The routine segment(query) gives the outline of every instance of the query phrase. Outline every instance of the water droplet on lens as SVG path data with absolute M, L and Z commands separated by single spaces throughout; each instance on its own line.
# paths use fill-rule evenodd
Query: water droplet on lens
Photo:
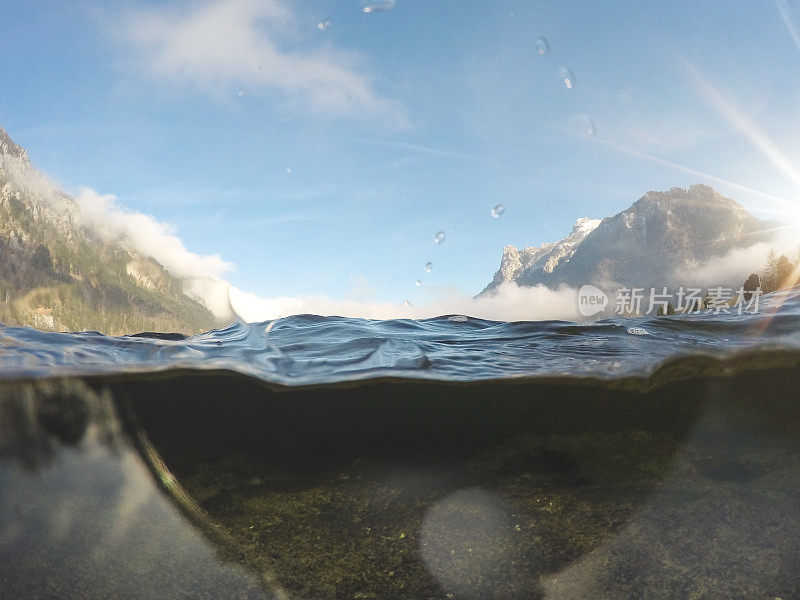
M 428 262 L 427 264 L 426 262 L 424 269 L 425 273 L 430 273 L 433 267 L 433 263 L 432 262 Z
M 440 232 L 437 232 L 434 238 L 434 242 L 437 244 L 441 244 L 444 243 L 446 237 L 444 232 L 442 231 L 438 231 Z
M 317 26 L 320 31 L 327 31 L 330 27 L 332 24 L 330 20 L 325 19 L 325 20 L 320 21 Z
M 537 53 L 542 57 L 550 55 L 550 46 L 548 40 L 544 37 L 539 36 L 535 40 L 535 45 Z
M 241 97 L 243 97 L 245 95 L 245 91 L 243 90 L 239 90 L 238 92 L 238 96 Z
M 420 279 L 418 279 L 414 281 L 415 286 L 420 286 L 422 282 Z
M 559 77 L 563 82 L 567 89 L 572 89 L 576 82 L 574 73 L 567 67 L 561 67 L 559 70 Z
M 420 554 L 425 566 L 447 597 L 466 598 L 485 598 L 494 596 L 498 582 L 507 580 L 498 578 L 497 573 L 514 573 L 508 569 L 514 558 L 522 557 L 514 551 L 515 545 L 510 538 L 514 534 L 512 517 L 502 498 L 493 493 L 475 488 L 470 488 L 457 491 L 438 501 L 425 512 L 418 535 Z
M 396 2 L 395 0 L 362 0 L 362 9 L 364 13 L 381 12 L 390 10 L 395 6 Z
M 587 136 L 592 137 L 596 135 L 596 127 L 594 122 L 586 113 L 580 113 L 573 116 L 570 120 L 570 131 L 579 136 Z
M 494 218 L 498 218 L 502 215 L 503 215 L 506 209 L 505 205 L 503 204 L 497 204 L 491 211 L 491 216 Z

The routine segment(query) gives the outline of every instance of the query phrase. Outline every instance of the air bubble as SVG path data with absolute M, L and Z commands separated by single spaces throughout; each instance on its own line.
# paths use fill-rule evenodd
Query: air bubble
M 561 67 L 559 70 L 559 77 L 563 82 L 567 89 L 572 89 L 576 82 L 575 76 L 573 72 L 567 67 Z
M 414 281 L 415 286 L 420 286 L 422 283 L 423 282 L 419 279 L 418 279 Z
M 291 175 L 293 171 L 291 167 L 287 167 L 285 170 L 286 173 L 290 175 Z
M 424 269 L 425 273 L 429 273 L 431 272 L 433 267 L 433 263 L 431 262 L 427 262 L 424 267 Z
M 245 91 L 240 89 L 238 92 L 238 96 L 241 97 L 243 97 L 245 95 Z
M 442 231 L 438 231 L 440 232 L 437 232 L 434 238 L 434 242 L 437 244 L 441 245 L 445 240 L 446 236 L 444 232 Z
M 325 19 L 321 21 L 317 24 L 317 28 L 321 31 L 326 31 L 330 28 L 332 24 L 330 20 Z
M 362 0 L 362 9 L 364 13 L 383 12 L 391 9 L 396 5 L 396 0 Z
M 548 40 L 544 37 L 539 36 L 535 40 L 535 44 L 536 50 L 538 55 L 544 57 L 550 55 L 551 51 L 550 46 Z
M 494 218 L 498 218 L 502 215 L 503 215 L 506 209 L 505 205 L 503 204 L 497 204 L 490 212 L 491 216 Z

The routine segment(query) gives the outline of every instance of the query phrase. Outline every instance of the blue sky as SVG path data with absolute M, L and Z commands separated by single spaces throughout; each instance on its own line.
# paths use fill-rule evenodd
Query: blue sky
M 525 246 L 564 238 L 576 217 L 605 217 L 624 209 L 647 191 L 706 182 L 765 218 L 782 211 L 795 220 L 800 178 L 793 169 L 800 156 L 800 50 L 789 27 L 800 22 L 800 3 L 646 2 L 610 3 L 399 0 L 390 11 L 365 14 L 358 0 L 226 0 L 222 2 L 3 2 L 0 36 L 0 123 L 30 154 L 35 165 L 71 192 L 85 186 L 117 196 L 121 205 L 172 224 L 189 249 L 200 254 L 219 254 L 238 268 L 226 276 L 240 288 L 266 297 L 320 294 L 333 298 L 415 303 L 456 290 L 474 295 L 492 278 L 505 244 Z M 536 51 L 536 36 L 547 37 L 552 53 L 542 58 Z M 576 75 L 570 91 L 558 78 L 563 65 Z M 508 209 L 500 219 L 490 218 L 490 209 L 502 202 Z M 432 243 L 438 229 L 448 234 L 443 246 Z M 586 136 L 587 118 L 595 123 L 596 135 Z M 422 270 L 428 260 L 435 264 L 429 275 Z

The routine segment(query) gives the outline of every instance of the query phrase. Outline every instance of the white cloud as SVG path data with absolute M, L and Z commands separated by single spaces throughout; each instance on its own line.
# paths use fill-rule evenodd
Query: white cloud
M 543 286 L 523 287 L 509 281 L 495 289 L 493 294 L 474 298 L 460 290 L 441 289 L 432 301 L 414 306 L 393 302 L 370 301 L 373 293 L 367 281 L 357 280 L 351 299 L 337 300 L 322 295 L 265 297 L 239 290 L 223 279 L 235 266 L 216 255 L 202 255 L 189 251 L 170 225 L 157 221 L 154 217 L 119 207 L 116 196 L 100 194 L 88 188 L 77 194 L 74 206 L 42 175 L 23 166 L 3 164 L 24 185 L 55 208 L 72 212 L 80 223 L 107 241 L 114 241 L 159 261 L 170 273 L 184 280 L 186 290 L 207 306 L 214 314 L 223 319 L 232 319 L 236 313 L 247 322 L 264 321 L 296 314 L 311 314 L 379 319 L 406 318 L 420 319 L 449 314 L 461 314 L 498 321 L 551 320 L 582 321 L 578 308 L 576 289 L 565 287 L 553 290 Z M 770 244 L 761 242 L 746 248 L 738 248 L 688 269 L 675 272 L 672 277 L 676 285 L 706 287 L 710 285 L 740 286 L 750 273 L 763 271 Z M 785 245 L 776 240 L 777 249 Z
M 104 241 L 118 243 L 124 247 L 155 259 L 173 275 L 184 280 L 184 290 L 205 304 L 210 311 L 221 318 L 228 318 L 232 315 L 229 302 L 228 283 L 224 281 L 223 276 L 234 269 L 234 265 L 224 260 L 218 255 L 201 255 L 188 250 L 171 225 L 158 221 L 152 216 L 122 208 L 118 205 L 116 196 L 109 194 L 101 194 L 89 188 L 84 188 L 73 198 L 65 194 L 43 174 L 32 168 L 25 158 L 0 155 L 0 175 L 5 175 L 33 196 L 34 200 L 49 208 L 49 217 L 59 223 L 62 217 L 91 231 Z
M 187 250 L 182 240 L 176 236 L 172 226 L 158 221 L 151 216 L 123 209 L 117 205 L 117 198 L 112 195 L 102 195 L 86 187 L 76 196 L 77 218 L 82 225 L 97 233 L 103 240 L 119 242 L 125 246 L 157 260 L 172 274 L 187 281 L 187 290 L 203 302 L 216 315 L 224 317 L 229 311 L 226 293 L 221 292 L 225 285 L 222 281 L 222 276 L 233 269 L 233 265 L 225 261 L 218 255 L 200 255 Z
M 553 320 L 578 321 L 586 320 L 578 313 L 577 290 L 565 286 L 553 291 L 545 286 L 521 287 L 512 282 L 505 283 L 495 289 L 493 294 L 474 298 L 460 290 L 444 289 L 430 302 L 413 306 L 394 302 L 370 301 L 373 294 L 367 282 L 359 280 L 351 299 L 339 300 L 321 295 L 264 297 L 238 289 L 225 280 L 224 275 L 234 267 L 217 255 L 203 256 L 188 251 L 171 226 L 157 221 L 151 216 L 125 210 L 119 207 L 113 195 L 102 195 L 85 188 L 76 198 L 80 221 L 105 239 L 119 241 L 124 245 L 156 259 L 174 275 L 184 279 L 187 291 L 204 303 L 219 318 L 232 320 L 236 315 L 248 322 L 264 321 L 297 314 L 309 314 L 378 319 L 406 318 L 419 319 L 451 314 L 461 314 L 498 321 Z M 750 273 L 763 271 L 770 244 L 761 242 L 745 248 L 736 248 L 724 255 L 673 273 L 672 279 L 676 286 L 699 286 L 722 285 L 738 287 Z
M 498 287 L 493 295 L 472 298 L 468 294 L 450 290 L 439 299 L 422 305 L 412 306 L 389 302 L 349 301 L 340 301 L 321 296 L 288 297 L 264 298 L 232 288 L 230 293 L 231 305 L 238 315 L 248 322 L 263 321 L 295 314 L 310 314 L 378 319 L 405 318 L 421 319 L 450 314 L 461 314 L 493 320 L 523 321 L 528 320 L 582 320 L 577 309 L 577 290 L 565 287 L 553 290 L 541 285 L 533 287 L 520 287 L 510 281 Z
M 689 269 L 677 271 L 672 275 L 677 285 L 704 287 L 716 285 L 732 286 L 738 288 L 751 273 L 763 273 L 769 251 L 772 246 L 764 241 L 745 248 L 734 248 L 723 256 L 714 257 Z
M 554 291 L 544 286 L 520 287 L 511 282 L 501 284 L 493 294 L 475 299 L 465 292 L 452 289 L 441 290 L 433 301 L 414 306 L 393 302 L 378 302 L 370 300 L 374 293 L 367 280 L 356 279 L 351 299 L 337 300 L 321 295 L 264 298 L 235 288 L 223 277 L 236 267 L 217 255 L 201 255 L 188 250 L 171 225 L 157 221 L 154 217 L 120 207 L 115 195 L 101 194 L 89 188 L 83 188 L 71 202 L 46 177 L 24 165 L 1 165 L 9 170 L 13 167 L 15 179 L 53 207 L 71 213 L 77 222 L 104 240 L 117 243 L 157 260 L 173 275 L 183 280 L 185 290 L 202 302 L 220 319 L 233 319 L 236 315 L 249 322 L 264 321 L 296 314 L 311 314 L 379 319 L 406 318 L 420 319 L 450 314 L 461 314 L 494 320 L 582 320 L 577 309 L 577 290 L 564 287 Z
M 187 83 L 205 90 L 234 89 L 241 87 L 248 90 L 278 90 L 292 102 L 299 102 L 303 107 L 326 115 L 367 116 L 395 126 L 406 126 L 406 112 L 400 104 L 381 95 L 363 68 L 363 62 L 354 52 L 346 52 L 328 45 L 309 50 L 290 49 L 279 46 L 279 41 L 288 38 L 294 24 L 294 15 L 281 0 L 216 0 L 196 5 L 183 5 L 166 9 L 141 9 L 124 15 L 123 39 L 130 43 L 134 51 L 134 60 L 151 76 L 176 83 Z
M 365 280 L 357 280 L 351 299 L 337 300 L 322 295 L 263 297 L 233 287 L 224 277 L 235 266 L 216 255 L 204 256 L 189 251 L 170 225 L 157 221 L 154 217 L 119 207 L 115 196 L 85 188 L 75 197 L 78 221 L 107 241 L 114 241 L 155 259 L 171 273 L 184 281 L 185 289 L 204 304 L 219 318 L 232 320 L 236 315 L 248 322 L 264 321 L 296 314 L 309 314 L 379 319 L 406 318 L 420 319 L 449 314 L 461 314 L 493 320 L 582 320 L 577 309 L 577 291 L 566 286 L 555 291 L 541 285 L 534 287 L 520 287 L 510 281 L 499 286 L 493 294 L 475 299 L 462 291 L 449 289 L 441 291 L 433 302 L 412 306 L 399 303 L 370 301 L 373 291 Z

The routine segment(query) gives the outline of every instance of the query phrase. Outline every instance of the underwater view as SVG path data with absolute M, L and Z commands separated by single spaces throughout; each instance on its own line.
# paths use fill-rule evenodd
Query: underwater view
M 0 600 L 217 600 L 800 600 L 800 0 L 743 3 L 649 2 L 591 3 L 458 0 L 83 0 L 77 3 L 0 1 L 0 546 Z
M 800 289 L 766 294 L 762 314 L 749 316 L 694 314 L 578 323 L 502 323 L 457 316 L 419 321 L 379 321 L 301 316 L 268 323 L 240 324 L 196 336 L 59 334 L 7 327 L 2 330 L 0 421 L 1 580 L 8 597 L 379 598 L 795 598 L 800 596 L 800 428 Z

